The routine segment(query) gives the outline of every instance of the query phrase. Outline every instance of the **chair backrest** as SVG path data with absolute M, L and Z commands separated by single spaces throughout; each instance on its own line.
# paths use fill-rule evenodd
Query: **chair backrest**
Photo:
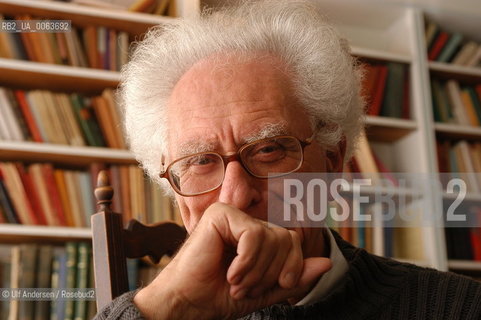
M 187 235 L 185 229 L 172 222 L 161 222 L 154 225 L 144 225 L 136 220 L 131 220 L 126 228 L 123 227 L 122 215 L 111 211 L 112 198 L 114 190 L 110 185 L 108 176 L 106 171 L 101 171 L 98 176 L 97 187 L 95 191 L 99 211 L 91 217 L 92 231 L 93 255 L 97 306 L 99 310 L 120 295 L 129 291 L 126 258 L 137 258 L 149 256 L 154 263 L 158 263 L 163 255 L 173 255 Z

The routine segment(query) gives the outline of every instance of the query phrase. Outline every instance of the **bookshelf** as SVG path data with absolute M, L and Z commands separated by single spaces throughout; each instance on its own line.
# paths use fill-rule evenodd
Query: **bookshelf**
M 448 8 L 450 4 L 443 4 L 447 7 L 436 8 L 426 7 L 423 11 L 425 21 L 433 21 L 446 31 L 451 33 L 458 32 L 468 41 L 469 40 L 481 43 L 481 37 L 477 31 L 481 25 L 479 23 L 481 15 L 479 8 L 468 8 L 462 5 L 458 9 Z M 429 114 L 429 120 L 427 124 L 431 132 L 433 144 L 437 141 L 450 141 L 454 143 L 461 140 L 465 140 L 469 143 L 481 142 L 481 127 L 461 124 L 435 122 L 433 114 L 433 103 L 431 99 L 427 99 L 425 111 Z M 462 66 L 449 63 L 434 61 L 427 61 L 426 68 L 428 78 L 430 77 L 443 80 L 454 80 L 466 85 L 475 85 L 481 83 L 481 68 L 479 66 Z M 446 256 L 448 270 L 474 275 L 478 278 L 481 271 L 481 261 L 454 260 L 450 259 Z M 470 205 L 481 206 L 481 194 L 468 193 L 465 200 Z M 453 195 L 449 194 L 443 194 L 443 200 L 454 199 Z M 428 50 L 425 42 L 420 43 L 425 53 Z M 439 169 L 438 162 L 434 161 L 433 166 L 436 171 Z M 433 90 L 432 86 L 428 83 L 428 94 Z M 464 246 L 461 242 L 453 245 Z M 442 238 L 443 234 L 438 236 Z
M 46 90 L 63 93 L 78 93 L 84 96 L 99 96 L 105 88 L 115 89 L 118 85 L 121 75 L 116 71 L 66 65 L 42 63 L 33 61 L 0 58 L 0 86 L 10 88 L 25 90 Z M 151 26 L 169 24 L 174 18 L 147 14 L 88 7 L 65 2 L 26 0 L 0 0 L 0 14 L 11 16 L 22 14 L 29 14 L 34 17 L 71 20 L 73 26 L 80 28 L 99 25 L 121 31 L 129 32 L 129 41 L 138 40 Z M 38 163 L 52 163 L 56 170 L 70 170 L 71 172 L 86 173 L 92 163 L 100 163 L 117 166 L 117 172 L 127 168 L 126 173 L 132 177 L 132 171 L 140 171 L 132 154 L 127 150 L 102 147 L 76 146 L 48 143 L 39 143 L 27 141 L 14 141 L 0 140 L 0 162 L 14 161 L 27 164 Z M 6 265 L 10 263 L 13 250 L 25 245 L 54 246 L 54 251 L 61 250 L 66 245 L 73 243 L 86 243 L 90 248 L 91 228 L 79 227 L 10 224 L 0 224 L 0 239 L 3 255 L 7 256 Z M 142 200 L 137 195 L 136 212 L 148 212 L 138 208 L 142 206 Z M 179 0 L 178 12 L 188 12 L 190 6 L 182 5 Z M 76 315 L 77 319 L 93 317 L 89 308 L 89 315 Z M 159 194 L 152 195 L 155 191 L 145 189 L 146 193 L 151 193 L 151 198 L 159 198 Z M 170 212 L 172 220 L 173 211 L 169 211 L 163 203 L 163 212 Z M 77 200 L 88 202 L 82 194 Z M 136 182 L 142 185 L 142 173 Z M 2 317 L 6 313 L 2 307 L 0 313 Z M 84 208 L 94 208 L 86 204 Z M 10 288 L 10 284 L 1 283 Z M 116 193 L 122 193 L 118 188 Z M 93 213 L 93 209 L 86 210 Z M 147 188 L 144 184 L 141 189 Z
M 436 155 L 436 139 L 467 139 L 481 142 L 481 128 L 443 123 L 434 123 L 432 111 L 430 76 L 434 75 L 445 79 L 452 78 L 471 83 L 481 83 L 481 68 L 459 66 L 427 60 L 424 39 L 424 14 L 442 24 L 451 25 L 453 29 L 479 38 L 481 11 L 459 12 L 443 6 L 433 8 L 421 3 L 415 6 L 405 4 L 375 1 L 333 0 L 314 0 L 321 5 L 330 19 L 351 42 L 353 55 L 367 60 L 389 62 L 399 62 L 407 65 L 409 70 L 410 118 L 404 119 L 370 116 L 366 118 L 367 132 L 372 148 L 392 172 L 423 173 L 437 174 L 438 170 Z M 119 81 L 119 72 L 0 58 L 0 86 L 34 89 L 53 89 L 64 92 L 80 92 L 86 94 L 98 94 L 105 88 L 115 88 Z M 0 13 L 12 15 L 26 13 L 53 19 L 68 19 L 80 26 L 99 24 L 130 32 L 135 37 L 141 36 L 150 26 L 171 23 L 174 18 L 88 7 L 62 2 L 26 0 L 0 0 Z M 135 160 L 129 151 L 92 147 L 76 147 L 41 143 L 0 141 L 0 161 L 47 161 L 69 166 L 84 167 L 92 162 L 124 164 L 136 164 Z M 412 231 L 414 241 L 404 244 L 421 253 L 422 258 L 405 256 L 397 257 L 420 265 L 434 267 L 441 270 L 460 269 L 481 270 L 480 263 L 474 262 L 448 261 L 443 229 L 426 228 Z M 72 239 L 89 240 L 90 234 L 89 229 L 11 225 L 0 225 L 0 243 L 9 238 L 14 242 L 33 240 L 60 242 Z M 176 0 L 179 16 L 197 15 L 201 7 L 219 7 L 225 3 L 218 0 Z M 470 195 L 470 201 L 480 201 L 479 195 Z M 440 207 L 432 201 L 431 208 L 435 213 Z M 409 190 L 399 191 L 409 194 Z

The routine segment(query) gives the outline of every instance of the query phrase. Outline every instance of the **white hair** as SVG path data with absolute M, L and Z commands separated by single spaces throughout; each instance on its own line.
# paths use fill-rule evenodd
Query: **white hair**
M 292 82 L 297 97 L 309 115 L 312 129 L 320 123 L 326 124 L 319 132 L 317 139 L 321 145 L 327 148 L 335 148 L 344 137 L 346 141 L 346 160 L 351 156 L 357 138 L 363 125 L 364 104 L 360 94 L 361 69 L 351 54 L 347 41 L 340 36 L 335 28 L 329 24 L 316 5 L 305 1 L 268 0 L 264 1 L 251 1 L 213 13 L 207 12 L 196 18 L 175 20 L 171 24 L 156 27 L 150 30 L 143 41 L 138 43 L 128 64 L 122 69 L 119 96 L 124 112 L 126 134 L 132 151 L 152 179 L 161 182 L 158 176 L 161 168 L 160 158 L 167 150 L 167 131 L 165 106 L 175 85 L 184 73 L 197 62 L 215 54 L 237 53 L 241 56 L 266 52 L 280 58 L 293 73 Z

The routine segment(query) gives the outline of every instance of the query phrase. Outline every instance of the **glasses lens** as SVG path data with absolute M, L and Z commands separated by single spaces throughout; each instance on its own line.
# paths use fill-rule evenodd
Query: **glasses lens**
M 253 174 L 259 177 L 267 177 L 271 174 L 284 174 L 292 172 L 298 169 L 302 163 L 303 157 L 302 147 L 297 139 L 293 137 L 277 137 L 277 138 L 262 140 L 249 145 L 241 151 L 241 158 L 246 168 Z
M 187 195 L 194 195 L 214 189 L 222 183 L 224 174 L 224 166 L 222 158 L 218 154 L 212 153 L 201 153 L 179 159 L 170 166 L 169 173 L 170 180 L 180 193 Z

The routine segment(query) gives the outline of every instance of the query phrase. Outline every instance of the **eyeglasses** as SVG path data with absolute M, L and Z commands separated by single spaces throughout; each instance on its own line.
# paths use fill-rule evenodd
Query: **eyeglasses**
M 204 194 L 219 188 L 222 184 L 225 176 L 225 169 L 228 163 L 232 161 L 239 161 L 245 170 L 250 174 L 255 177 L 264 179 L 284 176 L 298 170 L 302 165 L 304 157 L 304 148 L 312 143 L 317 131 L 316 129 L 311 137 L 302 141 L 295 137 L 286 135 L 278 136 L 259 140 L 243 145 L 235 154 L 224 156 L 215 152 L 202 152 L 182 157 L 174 161 L 164 170 L 160 173 L 160 177 L 168 179 L 169 183 L 178 194 L 186 197 Z

